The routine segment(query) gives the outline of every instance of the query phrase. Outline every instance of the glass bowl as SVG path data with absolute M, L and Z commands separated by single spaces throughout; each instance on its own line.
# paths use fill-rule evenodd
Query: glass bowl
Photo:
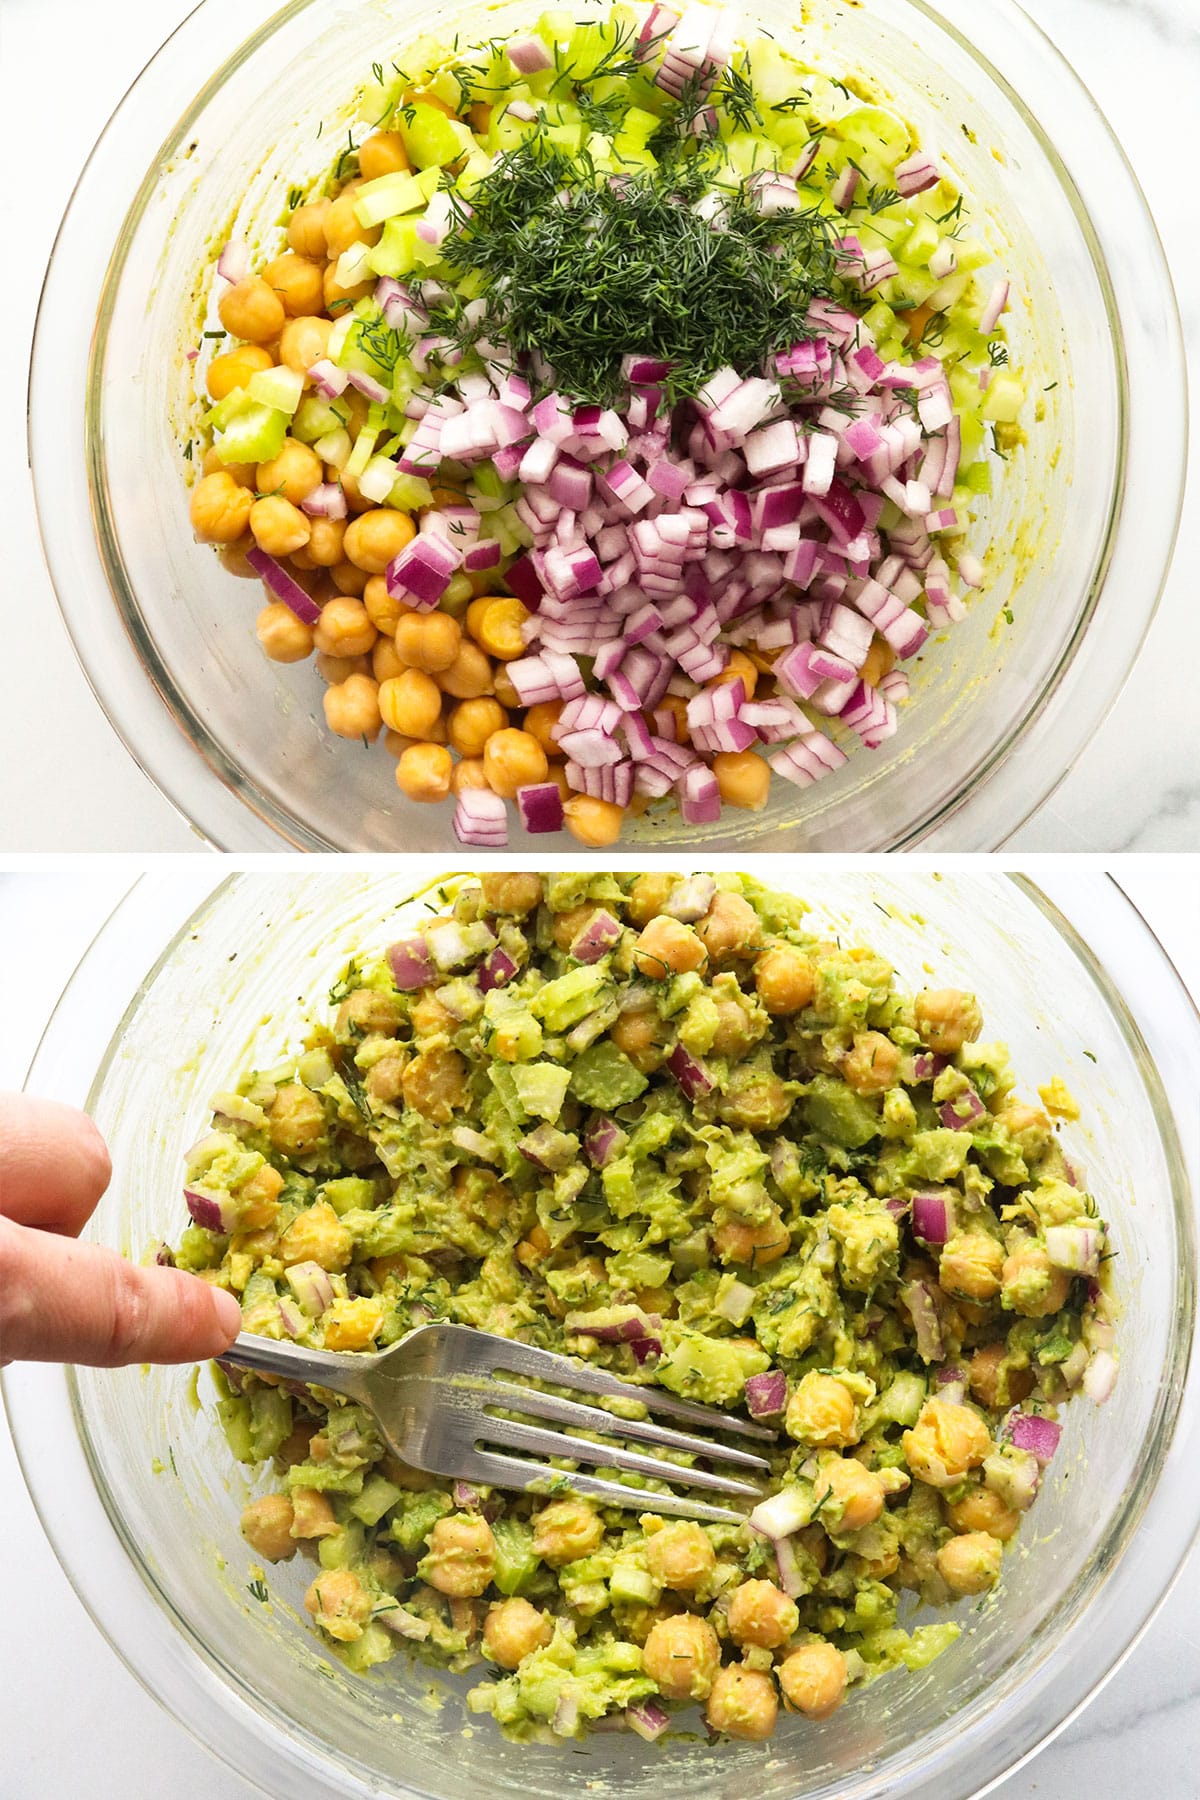
M 535 0 L 416 0 L 205 0 L 158 53 L 111 120 L 81 178 L 55 248 L 40 309 L 31 386 L 29 442 L 50 573 L 85 673 L 134 758 L 202 834 L 224 849 L 443 849 L 452 843 L 449 808 L 413 805 L 397 794 L 389 755 L 332 737 L 323 726 L 320 682 L 311 666 L 267 664 L 252 639 L 259 584 L 240 584 L 190 537 L 181 446 L 198 418 L 192 350 L 211 306 L 207 256 L 232 233 L 268 245 L 279 240 L 287 190 L 326 170 L 370 64 L 425 29 L 500 32 L 535 9 Z M 803 51 L 831 74 L 859 68 L 907 116 L 971 198 L 973 221 L 1015 281 L 1008 323 L 1014 364 L 1025 368 L 1042 419 L 976 516 L 974 541 L 995 545 L 987 588 L 962 624 L 926 647 L 898 735 L 805 791 L 779 779 L 762 814 L 731 813 L 703 831 L 659 818 L 630 825 L 630 841 L 771 849 L 995 848 L 1045 798 L 1089 741 L 1128 673 L 1151 620 L 1170 557 L 1182 496 L 1186 444 L 1184 359 L 1174 295 L 1154 226 L 1122 152 L 1086 91 L 1014 0 L 874 0 L 870 8 L 816 0 L 804 7 Z M 780 0 L 756 0 L 746 18 L 795 43 L 801 9 Z
M 1156 940 L 1114 884 L 1092 873 L 1053 880 L 1047 893 L 1020 877 L 829 872 L 811 863 L 790 875 L 831 931 L 878 946 L 908 983 L 965 981 L 980 994 L 988 1031 L 1008 1038 L 1024 1091 L 1058 1073 L 1081 1101 L 1084 1123 L 1065 1129 L 1064 1145 L 1084 1162 L 1118 1248 L 1121 1376 L 1107 1406 L 1073 1405 L 1034 1516 L 991 1598 L 962 1604 L 962 1638 L 925 1672 L 887 1675 L 820 1725 L 786 1715 L 769 1745 L 706 1747 L 702 1737 L 653 1750 L 626 1736 L 600 1736 L 565 1750 L 511 1746 L 460 1706 L 468 1682 L 401 1665 L 358 1679 L 323 1657 L 299 1611 L 304 1565 L 273 1568 L 267 1605 L 253 1595 L 254 1559 L 237 1526 L 250 1485 L 230 1459 L 213 1415 L 209 1376 L 180 1369 L 93 1371 L 30 1365 L 6 1371 L 5 1392 L 19 1455 L 48 1534 L 86 1606 L 137 1676 L 215 1753 L 270 1794 L 301 1800 L 326 1795 L 558 1800 L 566 1782 L 635 1799 L 863 1800 L 882 1795 L 951 1800 L 983 1791 L 1061 1725 L 1118 1664 L 1164 1596 L 1200 1520 L 1200 1376 L 1192 1360 L 1197 1271 L 1195 1097 L 1200 1076 L 1200 1022 Z M 406 878 L 424 879 L 407 865 L 397 873 L 241 875 L 221 883 L 193 873 L 144 879 L 111 919 L 69 983 L 30 1076 L 36 1090 L 88 1105 L 113 1147 L 114 1177 L 89 1234 L 132 1253 L 181 1226 L 181 1154 L 207 1125 L 209 1096 L 253 1060 L 267 1065 L 304 1020 L 304 995 L 319 1003 L 353 948 L 384 945 L 396 934 Z

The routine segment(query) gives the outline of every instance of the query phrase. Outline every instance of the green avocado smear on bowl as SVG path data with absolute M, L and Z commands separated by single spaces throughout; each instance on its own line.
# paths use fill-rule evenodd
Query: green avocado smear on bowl
M 246 1331 L 348 1353 L 385 1347 L 428 1320 L 451 1320 L 594 1362 L 633 1382 L 749 1414 L 777 1429 L 765 1497 L 740 1524 L 701 1525 L 572 1498 L 566 1462 L 561 1494 L 517 1494 L 437 1479 L 388 1455 L 369 1414 L 326 1393 L 218 1370 L 221 1415 L 232 1454 L 265 1478 L 241 1528 L 264 1563 L 307 1557 L 314 1569 L 304 1602 L 324 1644 L 356 1673 L 406 1652 L 454 1671 L 481 1670 L 467 1703 L 517 1739 L 574 1739 L 600 1723 L 657 1739 L 687 1704 L 701 1702 L 710 1732 L 748 1740 L 769 1737 L 781 1707 L 822 1718 L 854 1687 L 898 1666 L 923 1667 L 960 1633 L 954 1602 L 992 1589 L 1059 1440 L 1058 1410 L 1078 1393 L 1102 1402 L 1116 1377 L 1106 1229 L 1047 1112 L 1020 1098 L 1004 1044 L 985 1040 L 976 997 L 954 988 L 903 992 L 882 956 L 811 930 L 803 901 L 742 876 L 494 873 L 445 883 L 433 913 L 380 957 L 348 966 L 304 1044 L 214 1098 L 213 1130 L 188 1155 L 184 1187 L 192 1220 L 169 1258 L 239 1296 Z M 1052 1110 L 1071 1117 L 1074 1104 L 1058 1084 Z
M 391 750 L 402 795 L 427 804 L 453 800 L 460 841 L 502 847 L 515 801 L 526 829 L 613 843 L 629 813 L 675 809 L 689 825 L 716 823 L 724 807 L 761 810 L 775 777 L 804 788 L 895 735 L 925 646 L 965 616 L 967 596 L 987 583 L 976 523 L 996 472 L 1022 441 L 1026 380 L 1011 364 L 1005 324 L 1013 273 L 999 268 L 950 172 L 897 112 L 736 25 L 733 9 L 696 4 L 682 12 L 614 6 L 588 22 L 548 10 L 521 33 L 469 45 L 423 37 L 375 66 L 348 143 L 320 188 L 291 190 L 278 255 L 226 243 L 210 284 L 219 330 L 205 333 L 195 367 L 208 392 L 190 507 L 194 532 L 267 588 L 257 634 L 267 657 L 287 664 L 317 653 L 329 730 Z M 453 758 L 484 764 L 464 780 Z

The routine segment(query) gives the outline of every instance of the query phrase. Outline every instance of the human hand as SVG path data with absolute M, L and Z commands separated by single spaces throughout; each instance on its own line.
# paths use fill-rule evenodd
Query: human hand
M 110 1366 L 146 1362 L 194 1362 L 216 1357 L 229 1347 L 241 1326 L 240 1307 L 233 1296 L 189 1274 L 169 1268 L 135 1266 L 110 1249 L 75 1241 L 112 1176 L 109 1155 L 100 1133 L 86 1115 L 56 1102 L 17 1094 L 0 1094 L 0 1362 L 22 1359 Z

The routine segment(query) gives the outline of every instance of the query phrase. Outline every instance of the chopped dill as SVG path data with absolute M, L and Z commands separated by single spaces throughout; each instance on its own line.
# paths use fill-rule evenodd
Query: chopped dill
M 442 252 L 458 277 L 473 271 L 488 313 L 465 332 L 502 338 L 520 353 L 537 352 L 553 370 L 556 382 L 582 401 L 605 402 L 621 391 L 620 356 L 631 347 L 672 363 L 667 392 L 672 401 L 695 394 L 714 368 L 729 364 L 743 374 L 761 370 L 772 353 L 812 334 L 804 325 L 808 305 L 815 296 L 843 295 L 834 252 L 838 224 L 814 208 L 767 217 L 741 188 L 726 192 L 720 231 L 692 209 L 716 183 L 720 162 L 712 147 L 692 137 L 652 170 L 636 169 L 612 183 L 598 171 L 586 150 L 571 155 L 539 132 L 498 158 L 492 172 L 471 194 L 472 216 L 461 215 Z
M 299 186 L 294 186 L 289 189 L 286 202 L 287 210 L 292 213 L 299 207 L 302 201 L 303 191 Z
M 1007 365 L 1009 361 L 1009 353 L 1007 347 L 1000 340 L 988 341 L 987 347 L 989 362 L 994 369 Z

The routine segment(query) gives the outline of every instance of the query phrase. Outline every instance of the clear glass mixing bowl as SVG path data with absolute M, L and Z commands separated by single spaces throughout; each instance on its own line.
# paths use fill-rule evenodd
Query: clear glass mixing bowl
M 201 832 L 221 848 L 443 849 L 452 842 L 449 811 L 403 801 L 387 754 L 335 739 L 323 727 L 320 684 L 311 666 L 267 664 L 252 640 L 258 584 L 240 584 L 190 538 L 180 449 L 198 413 L 186 353 L 198 340 L 208 302 L 207 255 L 231 234 L 276 242 L 288 188 L 325 170 L 366 71 L 424 29 L 497 32 L 534 11 L 534 0 L 368 0 L 205 0 L 160 51 L 115 114 L 83 174 L 59 236 L 42 300 L 31 384 L 30 441 L 38 503 L 53 580 L 84 670 L 135 759 Z M 1090 739 L 1128 672 L 1152 617 L 1171 552 L 1181 502 L 1186 445 L 1184 358 L 1170 276 L 1136 180 L 1090 96 L 1014 0 L 872 0 L 871 6 L 758 0 L 745 13 L 836 75 L 859 68 L 907 116 L 971 198 L 973 219 L 1015 281 L 1008 329 L 1044 417 L 978 514 L 977 542 L 995 545 L 989 588 L 964 623 L 926 651 L 898 736 L 804 792 L 778 780 L 763 814 L 732 813 L 704 831 L 647 820 L 631 833 L 660 847 L 703 841 L 712 849 L 889 849 L 921 842 L 993 849 L 1046 797 Z
M 963 1602 L 961 1640 L 922 1674 L 885 1676 L 820 1725 L 786 1716 L 769 1745 L 706 1747 L 702 1739 L 651 1751 L 634 1738 L 603 1736 L 565 1750 L 513 1747 L 460 1708 L 467 1677 L 437 1682 L 426 1669 L 395 1664 L 362 1680 L 323 1658 L 299 1612 L 303 1567 L 275 1566 L 267 1606 L 250 1594 L 253 1558 L 237 1527 L 248 1480 L 230 1461 L 201 1376 L 199 1408 L 186 1370 L 68 1371 L 38 1364 L 8 1369 L 3 1382 L 18 1451 L 46 1529 L 85 1605 L 136 1674 L 214 1752 L 270 1794 L 300 1800 L 327 1794 L 557 1800 L 567 1784 L 636 1799 L 861 1800 L 886 1795 L 952 1800 L 983 1791 L 1062 1724 L 1122 1658 L 1164 1595 L 1200 1520 L 1200 1375 L 1192 1360 L 1197 1262 L 1195 1097 L 1200 1079 L 1200 1022 L 1167 959 L 1133 908 L 1106 878 L 1080 873 L 1040 891 L 1020 877 L 829 872 L 811 863 L 790 876 L 832 930 L 888 953 L 905 982 L 967 982 L 982 998 L 988 1032 L 1007 1037 L 1025 1089 L 1060 1073 L 1083 1105 L 1084 1124 L 1066 1129 L 1066 1146 L 1085 1163 L 1118 1247 L 1122 1374 L 1107 1406 L 1074 1405 L 1030 1526 L 1006 1561 L 1001 1589 L 985 1602 Z M 218 886 L 206 872 L 146 878 L 118 910 L 71 979 L 30 1076 L 35 1090 L 88 1105 L 113 1146 L 114 1179 L 89 1232 L 132 1253 L 179 1230 L 181 1154 L 206 1126 L 208 1097 L 251 1060 L 269 1063 L 360 945 L 385 945 L 397 931 L 397 903 L 424 875 L 408 865 L 395 874 L 241 875 Z

